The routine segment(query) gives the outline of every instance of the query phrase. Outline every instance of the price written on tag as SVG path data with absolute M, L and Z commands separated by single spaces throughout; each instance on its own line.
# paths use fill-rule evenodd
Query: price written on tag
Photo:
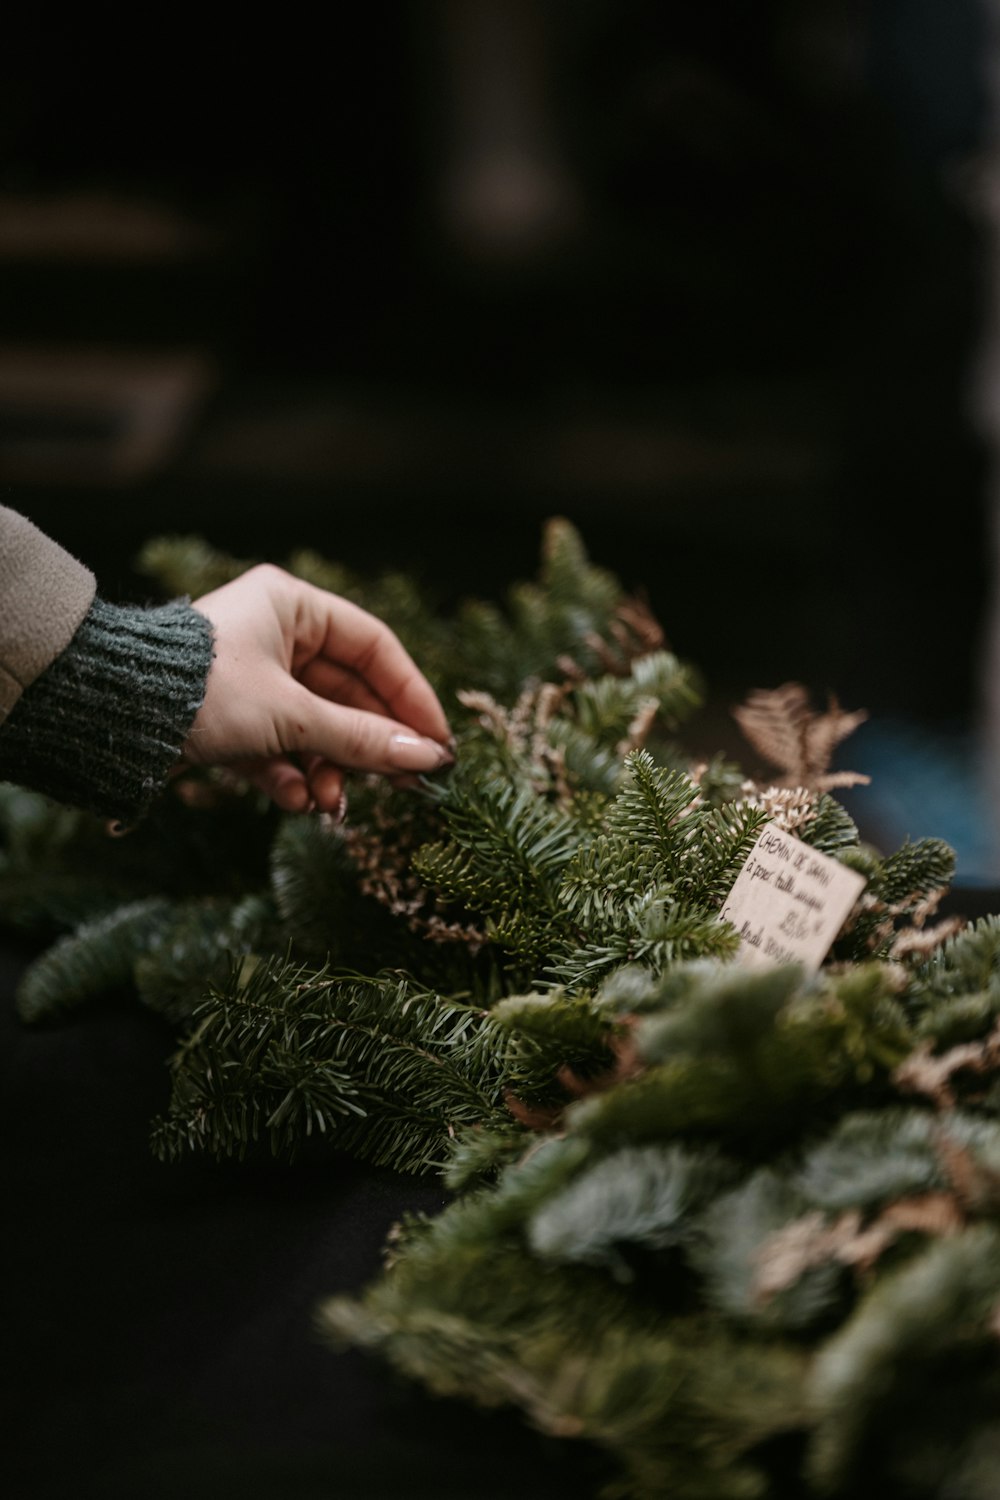
M 864 877 L 771 824 L 762 830 L 721 909 L 721 917 L 734 925 L 741 940 L 738 959 L 749 966 L 760 967 L 796 962 L 812 972 L 819 968 L 850 910 L 866 884 Z

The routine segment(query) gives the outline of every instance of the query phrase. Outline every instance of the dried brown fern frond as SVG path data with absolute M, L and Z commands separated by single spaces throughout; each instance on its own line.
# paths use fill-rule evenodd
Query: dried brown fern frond
M 790 682 L 772 690 L 756 690 L 733 714 L 744 735 L 765 761 L 783 773 L 776 781 L 777 787 L 803 787 L 819 793 L 870 782 L 868 776 L 850 771 L 831 772 L 830 763 L 836 747 L 868 717 L 865 710 L 849 712 L 842 710 L 836 698 L 831 694 L 826 712 L 818 712 L 811 707 L 807 691 L 801 684 Z
M 903 1092 L 922 1094 L 928 1097 L 941 1109 L 954 1108 L 957 1098 L 950 1082 L 956 1073 L 967 1071 L 980 1074 L 995 1072 L 1000 1068 L 1000 1022 L 982 1040 L 956 1045 L 941 1055 L 935 1055 L 931 1042 L 924 1042 L 896 1068 L 892 1075 L 892 1083 Z
M 941 1128 L 933 1144 L 949 1183 L 944 1188 L 900 1198 L 869 1219 L 857 1208 L 848 1209 L 830 1222 L 822 1212 L 812 1211 L 782 1227 L 764 1241 L 756 1257 L 754 1291 L 761 1306 L 797 1282 L 809 1269 L 833 1260 L 867 1277 L 879 1259 L 902 1235 L 916 1233 L 937 1238 L 955 1234 L 965 1227 L 971 1214 L 995 1216 L 1000 1199 L 1000 1175 Z M 936 1102 L 953 1101 L 945 1073 L 970 1064 L 970 1055 L 978 1059 L 983 1046 L 952 1050 L 943 1069 L 935 1072 L 933 1065 L 946 1059 L 930 1059 L 922 1048 L 917 1063 L 918 1091 L 929 1092 Z
M 765 1241 L 756 1258 L 754 1293 L 759 1305 L 766 1305 L 774 1296 L 794 1285 L 808 1270 L 833 1260 L 864 1276 L 871 1272 L 879 1258 L 904 1234 L 918 1233 L 937 1238 L 959 1233 L 968 1220 L 954 1192 L 936 1191 L 903 1198 L 889 1205 L 872 1221 L 866 1224 L 859 1209 L 847 1210 L 831 1223 L 816 1210 L 778 1230 Z

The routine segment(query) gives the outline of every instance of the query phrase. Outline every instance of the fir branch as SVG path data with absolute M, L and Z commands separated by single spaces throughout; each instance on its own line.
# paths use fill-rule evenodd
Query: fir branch
M 531 789 L 500 782 L 477 788 L 457 781 L 450 786 L 443 810 L 450 841 L 423 846 L 414 857 L 413 866 L 420 879 L 446 901 L 457 901 L 492 917 L 491 929 L 507 950 L 530 960 L 545 952 L 567 927 L 567 918 L 558 898 L 559 878 L 579 839 L 572 820 L 558 808 L 538 799 Z
M 766 810 L 744 803 L 728 803 L 716 808 L 700 806 L 685 819 L 685 837 L 672 868 L 667 864 L 672 886 L 677 893 L 702 904 L 718 908 L 723 902 L 768 816 Z
M 353 905 L 353 867 L 342 841 L 317 818 L 288 818 L 282 823 L 273 842 L 270 853 L 270 883 L 278 911 L 288 933 L 307 950 L 326 956 L 338 940 L 348 913 Z
M 668 1138 L 681 1133 L 718 1134 L 730 1149 L 755 1150 L 763 1140 L 790 1139 L 813 1117 L 822 1099 L 834 1099 L 841 1090 L 882 1082 L 912 1047 L 912 1036 L 894 996 L 891 973 L 876 965 L 856 975 L 830 976 L 802 989 L 802 976 L 795 966 L 748 972 L 731 966 L 700 963 L 677 969 L 650 984 L 645 1013 L 633 1032 L 636 1051 L 648 1070 L 633 1082 L 570 1107 L 567 1124 L 604 1148 Z
M 564 1097 L 567 1084 L 573 1085 L 606 1072 L 614 1063 L 612 1048 L 617 1028 L 589 996 L 571 996 L 555 991 L 543 994 L 509 997 L 497 1003 L 490 1012 L 490 1025 L 508 1037 L 503 1056 L 505 1091 L 523 1102 L 535 1103 Z
M 813 817 L 803 826 L 798 836 L 805 842 L 824 853 L 839 857 L 843 851 L 856 848 L 860 842 L 857 827 L 848 813 L 831 795 L 825 793 L 818 798 Z
M 942 840 L 928 837 L 915 843 L 906 841 L 901 848 L 888 856 L 881 866 L 873 894 L 888 906 L 908 909 L 914 907 L 931 893 L 949 886 L 954 874 L 955 856 L 953 849 Z
M 580 930 L 597 936 L 603 932 L 616 930 L 622 925 L 631 926 L 650 889 L 660 884 L 664 861 L 658 851 L 615 835 L 599 833 L 579 848 L 568 863 L 560 888 L 560 896 Z
M 550 682 L 554 676 L 585 675 L 611 670 L 627 672 L 632 659 L 662 645 L 662 633 L 638 603 L 627 599 L 614 575 L 589 563 L 578 532 L 566 521 L 557 517 L 544 527 L 542 569 L 537 583 L 514 585 L 508 592 L 505 609 L 486 601 L 472 600 L 459 611 L 449 642 L 450 678 L 456 687 L 467 687 L 470 683 L 504 701 L 513 700 L 529 678 Z
M 911 990 L 914 998 L 925 1002 L 931 998 L 949 998 L 956 995 L 965 995 L 985 989 L 1000 988 L 1000 916 L 992 915 L 980 919 L 952 938 L 913 979 Z
M 425 1170 L 441 1161 L 447 1139 L 458 1126 L 501 1121 L 497 1056 L 478 1038 L 486 1016 L 475 1008 L 416 991 L 396 980 L 350 981 L 279 961 L 257 963 L 247 977 L 236 968 L 228 985 L 195 1013 L 195 1030 L 173 1059 L 174 1087 L 168 1113 L 154 1126 L 154 1147 L 160 1156 L 174 1156 L 187 1149 L 205 1149 L 218 1156 L 244 1155 L 255 1142 L 266 1139 L 275 1154 L 292 1152 L 315 1132 L 374 1161 L 404 1170 Z
M 718 921 L 716 914 L 671 901 L 668 896 L 654 889 L 636 901 L 624 920 L 606 929 L 606 936 L 572 948 L 565 946 L 564 955 L 547 967 L 545 974 L 552 982 L 573 991 L 593 988 L 620 966 L 640 964 L 657 976 L 674 964 L 706 957 L 725 959 L 735 954 L 739 941 L 731 927 Z
M 235 901 L 205 899 L 197 902 L 180 903 L 154 937 L 153 942 L 136 958 L 133 974 L 140 1001 L 173 1022 L 186 1022 L 213 986 L 223 983 L 234 959 L 271 945 L 278 929 L 273 905 L 266 897 L 254 895 Z
M 787 1348 L 753 1349 L 718 1328 L 691 1320 L 668 1318 L 636 1303 L 597 1273 L 580 1266 L 550 1267 L 543 1276 L 530 1254 L 509 1236 L 498 1239 L 491 1199 L 478 1196 L 474 1204 L 458 1204 L 408 1242 L 389 1276 L 370 1290 L 362 1304 L 338 1298 L 323 1305 L 319 1322 L 329 1337 L 364 1344 L 437 1391 L 490 1405 L 515 1401 L 543 1431 L 590 1440 L 619 1456 L 628 1478 L 622 1493 L 650 1499 L 668 1493 L 689 1500 L 762 1495 L 765 1481 L 751 1453 L 767 1436 L 793 1428 L 805 1419 L 801 1396 L 802 1356 Z
M 941 1149 L 943 1139 L 987 1162 L 1000 1162 L 1000 1124 L 954 1110 L 943 1123 L 926 1109 L 896 1107 L 852 1112 L 844 1117 L 824 1139 L 810 1146 L 792 1172 L 792 1180 L 804 1203 L 834 1214 L 854 1207 L 870 1213 L 900 1199 L 953 1186 Z
M 697 786 L 686 773 L 658 768 L 648 751 L 638 750 L 629 754 L 625 761 L 626 779 L 608 814 L 608 831 L 614 838 L 647 848 L 655 856 L 668 862 L 675 853 L 678 842 L 676 824 L 691 807 L 698 794 Z
M 511 1165 L 523 1155 L 529 1136 L 525 1128 L 513 1120 L 506 1128 L 486 1128 L 478 1124 L 456 1132 L 443 1173 L 443 1182 L 452 1191 L 461 1191 L 482 1185 L 484 1180 L 493 1178 L 503 1167 Z
M 702 766 L 664 737 L 698 701 L 698 676 L 670 654 L 648 609 L 588 560 L 576 531 L 560 520 L 547 527 L 541 575 L 497 605 L 474 601 L 444 621 L 410 578 L 360 579 L 310 553 L 291 558 L 291 569 L 370 608 L 404 639 L 451 709 L 458 694 L 476 720 L 460 726 L 459 766 L 407 793 L 353 777 L 347 827 L 280 815 L 226 773 L 182 776 L 130 838 L 109 842 L 100 825 L 0 787 L 0 885 L 17 920 L 73 923 L 98 913 L 28 981 L 55 1007 L 134 979 L 145 1002 L 188 1027 L 173 1064 L 173 1099 L 155 1134 L 159 1153 L 346 1150 L 393 1169 L 441 1170 L 461 1197 L 436 1220 L 410 1220 L 393 1243 L 388 1273 L 362 1299 L 329 1309 L 326 1328 L 380 1351 L 433 1388 L 488 1403 L 512 1402 L 545 1431 L 598 1443 L 620 1465 L 619 1495 L 700 1499 L 768 1494 L 775 1449 L 818 1425 L 814 1482 L 905 1472 L 915 1493 L 935 1469 L 935 1441 L 969 1475 L 999 1393 L 994 1238 L 971 1251 L 979 1221 L 1000 1219 L 1000 918 L 952 935 L 930 920 L 953 868 L 950 850 L 931 839 L 881 858 L 826 789 L 862 778 L 830 770 L 834 752 L 861 715 L 813 712 L 797 684 L 757 697 L 748 721 L 754 743 L 782 772 L 774 785 L 757 784 L 720 757 Z M 769 817 L 866 876 L 867 887 L 821 973 L 746 970 L 729 962 L 738 940 L 717 912 L 762 822 Z M 174 592 L 200 592 L 247 566 L 182 539 L 151 558 Z M 895 1103 L 906 1080 L 930 1090 L 920 1107 Z M 809 1394 L 803 1376 L 819 1351 L 821 1378 Z
M 567 866 L 560 894 L 578 932 L 586 934 L 586 942 L 564 942 L 546 971 L 554 981 L 574 989 L 594 985 L 611 969 L 625 963 L 642 962 L 658 973 L 671 964 L 704 955 L 730 956 L 737 946 L 731 932 L 714 917 L 766 815 L 744 804 L 726 803 L 716 808 L 702 801 L 697 784 L 686 773 L 657 767 L 648 753 L 641 750 L 626 757 L 626 778 L 607 815 L 607 831 L 583 843 Z
M 893 1274 L 880 1280 L 843 1327 L 821 1351 L 812 1380 L 812 1396 L 819 1418 L 810 1453 L 810 1476 L 823 1490 L 843 1485 L 878 1458 L 896 1437 L 900 1415 L 910 1406 L 906 1424 L 913 1432 L 914 1406 L 922 1385 L 950 1355 L 960 1376 L 964 1362 L 979 1349 L 988 1355 L 988 1367 L 995 1367 L 995 1338 L 991 1320 L 1000 1297 L 1000 1236 L 994 1227 L 976 1226 L 953 1238 L 937 1241 Z M 952 1462 L 957 1448 L 956 1437 L 969 1420 L 968 1408 L 955 1428 L 959 1412 L 952 1401 L 937 1404 L 936 1414 L 924 1399 L 920 1406 Z M 972 1407 L 995 1400 L 996 1380 L 973 1393 L 963 1381 L 963 1400 L 972 1397 Z
M 688 774 L 697 784 L 702 800 L 712 806 L 718 806 L 743 797 L 749 785 L 742 767 L 729 760 L 722 752 L 718 752 L 706 761 L 702 760 L 688 766 Z
M 653 718 L 658 716 L 671 725 L 683 721 L 701 702 L 700 684 L 693 670 L 667 651 L 660 650 L 643 655 L 634 661 L 627 676 L 610 673 L 582 683 L 573 690 L 569 706 L 581 731 L 602 744 L 618 746 L 619 758 L 638 746 L 631 743 L 647 708 L 651 706 Z M 646 724 L 646 733 L 653 723 L 651 718 Z
M 735 1168 L 712 1150 L 696 1151 L 679 1146 L 628 1147 L 601 1158 L 538 1208 L 528 1222 L 528 1242 L 535 1253 L 543 1259 L 608 1267 L 619 1280 L 631 1280 L 631 1272 L 622 1248 L 637 1246 L 655 1250 L 681 1245 L 692 1236 L 692 1216 L 734 1176 Z
M 949 885 L 954 874 L 955 852 L 941 839 L 928 838 L 915 843 L 907 842 L 884 860 L 873 865 L 868 861 L 868 884 L 845 923 L 835 947 L 835 956 L 860 961 L 870 956 L 889 957 L 901 925 L 916 923 L 920 927 Z M 856 860 L 848 858 L 844 861 L 856 867 Z
M 560 715 L 547 728 L 547 741 L 559 757 L 564 780 L 574 796 L 574 811 L 579 818 L 581 807 L 580 793 L 596 793 L 592 806 L 603 811 L 607 799 L 616 792 L 621 781 L 623 769 L 618 743 L 608 744 L 597 738 L 572 719 Z
M 557 607 L 588 611 L 594 624 L 619 606 L 622 597 L 620 585 L 610 572 L 591 563 L 578 531 L 565 517 L 554 517 L 547 520 L 542 531 L 540 586 Z
M 48 1019 L 92 999 L 124 987 L 132 981 L 135 962 L 144 953 L 173 916 L 174 908 L 171 902 L 155 897 L 123 905 L 103 916 L 82 924 L 74 933 L 66 935 L 33 962 L 20 979 L 15 998 L 21 1019 L 31 1022 Z
M 919 1042 L 930 1044 L 934 1049 L 948 1049 L 981 1038 L 991 1031 L 1000 1015 L 1000 992 L 995 988 L 967 995 L 958 995 L 946 1000 L 934 1001 L 927 1003 L 915 1028 L 915 1034 Z
M 688 1259 L 700 1275 L 708 1303 L 739 1324 L 767 1332 L 808 1330 L 827 1318 L 843 1299 L 841 1288 L 844 1272 L 829 1256 L 817 1265 L 805 1264 L 787 1286 L 761 1289 L 761 1264 L 776 1236 L 800 1219 L 807 1205 L 784 1175 L 769 1168 L 761 1168 L 741 1184 L 717 1198 L 689 1229 Z
M 990 916 L 963 927 L 938 948 L 915 972 L 909 982 L 907 1000 L 917 1018 L 917 1036 L 934 1044 L 936 1048 L 945 1048 L 982 1037 L 990 1031 L 1000 1011 L 1000 917 Z

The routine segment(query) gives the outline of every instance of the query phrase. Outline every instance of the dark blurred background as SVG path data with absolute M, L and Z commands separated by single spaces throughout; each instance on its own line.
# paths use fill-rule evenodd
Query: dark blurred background
M 366 5 L 273 15 L 268 22 L 97 22 L 86 13 L 19 23 L 0 60 L 0 494 L 92 565 L 109 597 L 143 597 L 130 562 L 147 535 L 192 530 L 241 555 L 275 559 L 304 544 L 361 568 L 413 568 L 446 604 L 534 572 L 542 519 L 557 512 L 575 520 L 596 559 L 647 591 L 676 651 L 700 664 L 708 683 L 707 739 L 749 689 L 796 679 L 872 714 L 844 757 L 878 782 L 853 809 L 885 841 L 932 832 L 952 838 L 970 882 L 998 873 L 981 783 L 984 660 L 991 611 L 990 437 L 975 399 L 992 306 L 990 0 L 707 0 L 689 7 L 644 0 L 367 0 Z

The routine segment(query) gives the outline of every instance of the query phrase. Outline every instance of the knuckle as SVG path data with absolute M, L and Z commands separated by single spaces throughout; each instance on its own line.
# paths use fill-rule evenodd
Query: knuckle
M 249 570 L 245 576 L 254 578 L 257 582 L 268 587 L 283 587 L 291 580 L 291 576 L 283 568 L 268 562 L 257 564 Z
M 380 716 L 360 709 L 351 711 L 344 725 L 343 746 L 343 762 L 360 769 L 381 770 L 388 762 L 386 720 Z
M 374 737 L 372 730 L 365 718 L 359 714 L 352 714 L 345 725 L 344 740 L 344 757 L 350 764 L 365 765 L 373 759 Z

